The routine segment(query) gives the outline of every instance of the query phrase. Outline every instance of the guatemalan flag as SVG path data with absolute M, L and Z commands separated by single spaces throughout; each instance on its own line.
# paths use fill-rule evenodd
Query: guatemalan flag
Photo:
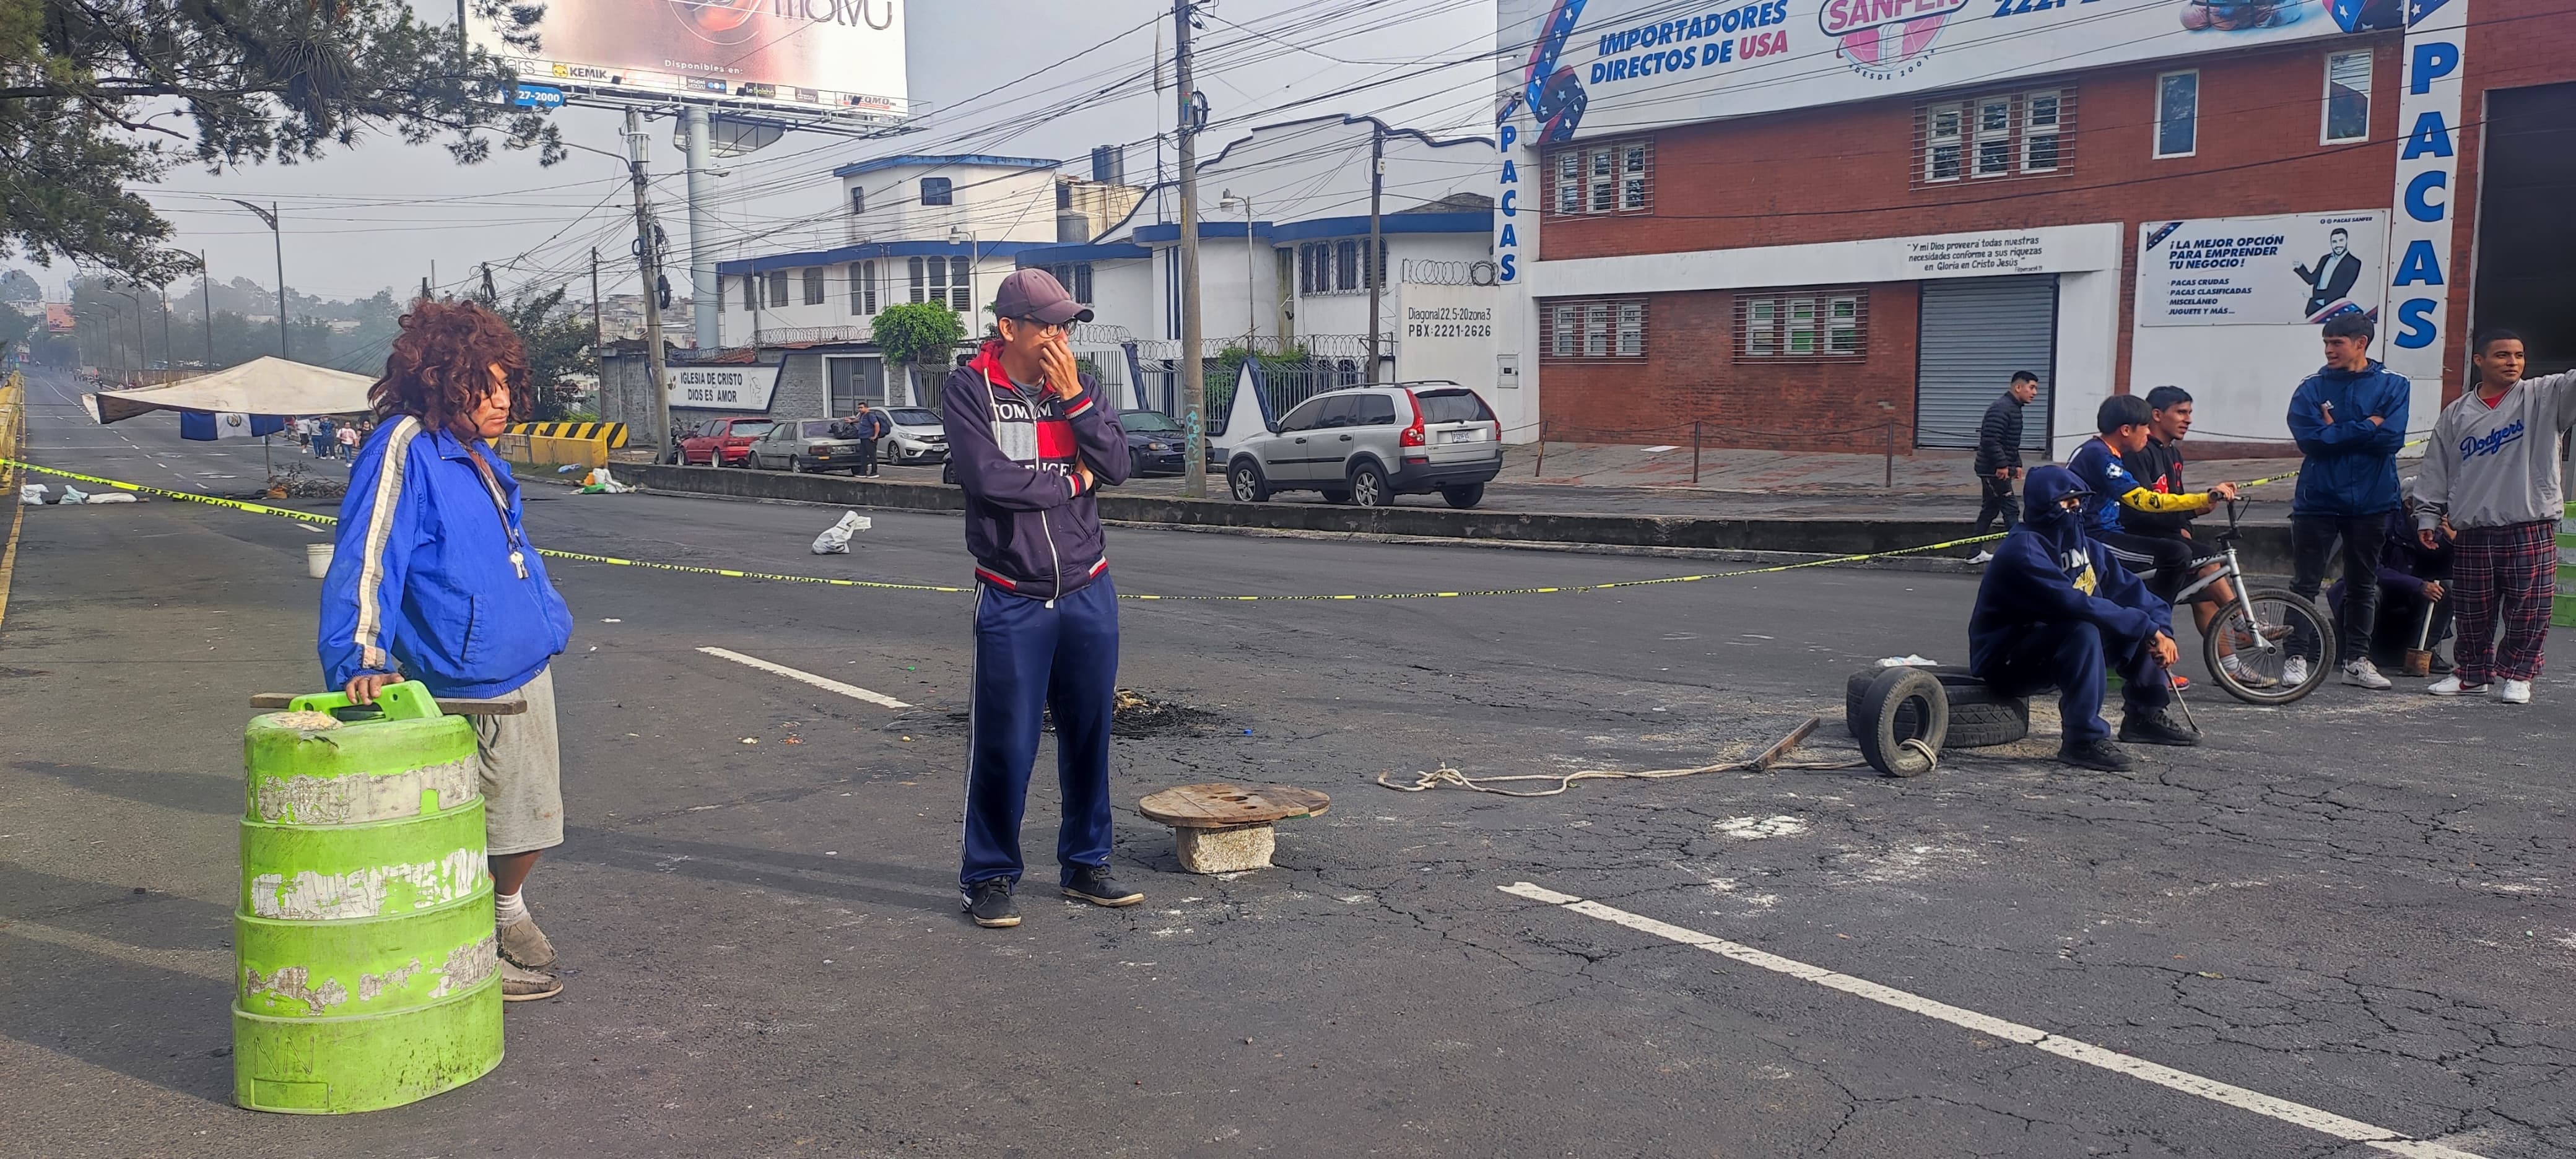
M 203 441 L 264 436 L 282 431 L 285 423 L 281 417 L 230 412 L 211 412 L 181 411 L 180 431 L 182 439 Z

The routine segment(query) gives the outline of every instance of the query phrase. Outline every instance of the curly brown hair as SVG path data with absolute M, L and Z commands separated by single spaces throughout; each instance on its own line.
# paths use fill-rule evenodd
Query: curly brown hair
M 529 364 L 522 341 L 502 315 L 476 301 L 440 301 L 424 298 L 415 301 L 399 322 L 400 332 L 387 357 L 384 375 L 371 387 L 369 398 L 380 420 L 409 414 L 431 429 L 453 429 L 466 421 L 492 389 L 489 366 L 500 365 L 510 393 L 512 418 L 523 420 L 530 411 Z

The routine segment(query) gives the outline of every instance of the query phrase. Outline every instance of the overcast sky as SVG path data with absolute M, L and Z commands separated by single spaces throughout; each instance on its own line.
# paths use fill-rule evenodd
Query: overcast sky
M 631 197 L 620 161 L 582 149 L 550 169 L 519 153 L 460 168 L 440 150 L 382 137 L 313 165 L 265 166 L 219 175 L 184 169 L 147 191 L 178 231 L 177 244 L 204 251 L 219 282 L 246 275 L 272 285 L 276 261 L 267 228 L 223 197 L 280 203 L 287 281 L 302 292 L 337 298 L 414 290 L 433 267 L 442 286 L 456 289 L 487 259 L 503 292 L 531 282 L 588 292 L 589 248 L 599 246 L 606 292 L 633 289 L 635 272 L 622 262 L 632 236 Z M 1170 33 L 1169 4 L 1151 0 L 983 0 L 907 3 L 909 88 L 922 131 L 893 142 L 854 142 L 801 133 L 733 162 L 731 176 L 719 179 L 718 226 L 729 254 L 840 207 L 834 165 L 895 152 L 981 152 L 1068 159 L 1084 175 L 1093 145 L 1128 141 L 1128 180 L 1142 184 L 1153 176 L 1154 133 L 1171 121 L 1166 101 L 1143 78 Z M 1492 105 L 1486 64 L 1427 67 L 1491 51 L 1493 0 L 1219 0 L 1200 34 L 1201 81 L 1217 122 L 1202 142 L 1218 147 L 1252 124 L 1330 113 L 1373 113 L 1412 127 L 1484 136 Z M 686 246 L 685 201 L 672 120 L 655 121 L 652 160 L 662 218 L 675 245 Z M 618 153 L 619 114 L 568 108 L 555 114 L 568 142 Z M 1089 107 L 1049 117 L 1031 115 L 1060 101 L 1132 80 Z M 1290 103 L 1365 83 L 1359 93 L 1298 105 Z M 1042 68 L 1048 72 L 981 99 L 968 99 Z M 38 275 L 58 287 L 70 272 L 59 265 Z M 684 262 L 674 262 L 673 279 L 685 293 Z

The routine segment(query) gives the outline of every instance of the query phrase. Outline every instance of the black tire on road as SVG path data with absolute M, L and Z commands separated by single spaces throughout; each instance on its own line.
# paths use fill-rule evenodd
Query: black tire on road
M 1354 504 L 1366 507 L 1380 507 L 1392 505 L 1395 497 L 1382 470 L 1370 463 L 1362 463 L 1353 470 L 1350 477 L 1350 490 Z
M 1257 465 L 1247 459 L 1236 461 L 1228 471 L 1230 493 L 1238 502 L 1257 503 L 1266 501 L 1270 496 L 1270 491 Z
M 1931 674 L 1915 668 L 1897 667 L 1880 672 L 1863 694 L 1858 710 L 1846 719 L 1866 762 L 1886 775 L 1911 778 L 1930 771 L 1931 762 L 1904 742 L 1915 739 L 1937 752 L 1945 743 L 1948 726 L 1949 702 L 1941 682 Z
M 791 455 L 788 460 L 788 472 L 793 473 L 808 473 L 809 469 L 800 457 Z
M 1961 666 L 1943 665 L 1918 668 L 1934 676 L 1943 686 L 1951 707 L 1944 748 L 1974 748 L 2014 743 L 2027 737 L 2029 730 L 2029 698 L 2002 696 Z M 1865 689 L 1886 669 L 1872 667 L 1855 673 L 1847 682 L 1846 719 L 1857 719 Z M 1900 729 L 1914 728 L 1911 706 L 1901 708 Z
M 1443 488 L 1441 492 L 1444 499 L 1451 508 L 1466 509 L 1475 507 L 1481 500 L 1485 491 L 1485 483 L 1475 483 L 1466 485 Z
M 942 483 L 948 485 L 957 485 L 958 481 L 954 459 L 943 463 L 941 478 Z M 855 467 L 852 474 L 856 474 Z
M 1348 504 L 1351 499 L 1351 492 L 1346 489 L 1334 488 L 1320 489 L 1319 495 L 1327 504 Z

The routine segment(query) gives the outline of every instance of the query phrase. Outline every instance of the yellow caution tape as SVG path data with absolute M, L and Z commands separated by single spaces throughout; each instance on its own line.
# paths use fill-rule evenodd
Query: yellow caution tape
M 1142 601 L 1303 602 L 1326 601 L 1366 601 L 1584 593 L 1695 582 L 1776 573 L 1982 544 L 2005 538 L 2003 533 L 1993 533 L 1886 551 L 1840 555 L 1792 563 L 1725 571 L 1593 584 L 1497 589 L 1346 594 L 1234 595 L 1121 594 L 1119 598 Z M 973 588 L 871 581 L 696 566 L 547 549 L 539 550 L 547 558 L 723 577 L 889 590 L 968 594 Z M 338 522 L 333 516 L 187 492 L 173 491 L 0 458 L 0 464 L 133 492 L 151 494 L 245 512 L 274 515 L 327 525 Z
M 2285 474 L 2255 479 L 2239 484 L 2240 488 L 2247 488 L 2266 485 L 2279 482 L 2295 480 L 2300 472 L 2296 470 Z M 2429 441 L 2429 437 L 2416 439 L 2402 444 L 2401 450 L 2423 444 Z

